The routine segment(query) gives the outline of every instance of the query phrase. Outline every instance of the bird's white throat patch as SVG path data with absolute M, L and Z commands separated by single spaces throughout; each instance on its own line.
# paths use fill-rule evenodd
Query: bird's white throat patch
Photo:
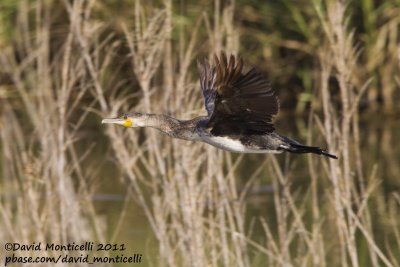
M 141 119 L 134 119 L 134 125 L 137 127 L 144 127 L 146 126 L 145 122 Z

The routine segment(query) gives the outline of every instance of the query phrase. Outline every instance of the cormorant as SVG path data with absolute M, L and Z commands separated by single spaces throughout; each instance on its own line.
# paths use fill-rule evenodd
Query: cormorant
M 248 153 L 279 153 L 283 152 L 300 153 L 313 153 L 336 159 L 338 157 L 318 147 L 307 146 L 277 133 L 272 122 L 272 117 L 279 112 L 279 101 L 274 91 L 264 76 L 257 70 L 253 68 L 246 72 L 243 69 L 243 60 L 232 55 L 227 59 L 225 53 L 221 53 L 219 58 L 215 55 L 215 64 L 211 66 L 207 60 L 198 63 L 200 83 L 202 89 L 207 116 L 198 117 L 191 120 L 179 120 L 166 115 L 158 114 L 128 113 L 116 118 L 104 119 L 102 123 L 118 124 L 127 127 L 151 127 L 159 130 L 174 138 L 188 140 L 201 141 L 231 152 Z

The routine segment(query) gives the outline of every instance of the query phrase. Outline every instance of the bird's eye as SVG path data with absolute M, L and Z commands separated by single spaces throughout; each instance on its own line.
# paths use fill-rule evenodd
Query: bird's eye
M 127 120 L 128 117 L 125 115 L 123 115 L 122 118 L 123 120 Z

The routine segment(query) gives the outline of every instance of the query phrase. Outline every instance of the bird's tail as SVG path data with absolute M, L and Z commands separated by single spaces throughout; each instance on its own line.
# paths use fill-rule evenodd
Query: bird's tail
M 289 152 L 294 153 L 312 153 L 326 156 L 334 159 L 338 159 L 338 157 L 334 155 L 327 152 L 327 151 L 322 149 L 318 147 L 307 146 L 299 144 L 293 143 L 292 142 L 281 147 L 282 149 Z

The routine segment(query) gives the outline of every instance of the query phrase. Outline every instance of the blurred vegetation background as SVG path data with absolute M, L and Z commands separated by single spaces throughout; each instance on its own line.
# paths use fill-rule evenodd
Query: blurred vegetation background
M 234 22 L 234 30 L 239 37 L 235 44 L 241 56 L 265 72 L 279 92 L 284 111 L 296 111 L 301 115 L 316 96 L 313 81 L 313 69 L 317 63 L 317 52 L 324 32 L 317 9 L 324 5 L 324 1 L 309 1 L 305 0 L 268 2 L 260 1 L 240 1 L 235 1 Z M 354 36 L 354 45 L 359 48 L 358 72 L 352 75 L 352 79 L 359 83 L 366 79 L 371 79 L 371 84 L 359 107 L 370 112 L 382 111 L 386 115 L 395 115 L 398 108 L 395 104 L 399 98 L 398 55 L 398 21 L 399 1 L 382 1 L 364 0 L 362 1 L 348 1 L 346 7 L 346 24 Z M 173 50 L 179 54 L 183 43 L 204 13 L 211 14 L 215 11 L 216 5 L 213 1 L 200 2 L 192 1 L 180 1 L 171 3 L 173 28 L 171 30 L 171 37 L 174 44 Z M 92 19 L 106 24 L 105 34 L 112 32 L 114 39 L 124 40 L 122 25 L 133 23 L 135 0 L 122 0 L 124 1 L 97 2 L 93 4 Z M 1 0 L 1 44 L 3 48 L 12 44 L 18 34 L 16 26 L 17 16 L 21 1 Z M 51 16 L 54 46 L 60 45 L 68 30 L 68 15 L 62 3 L 48 1 L 47 5 L 51 8 Z M 203 26 L 198 29 L 200 37 L 196 46 L 199 58 L 208 53 L 207 38 L 209 28 Z M 162 8 L 166 4 L 162 1 L 150 1 L 141 7 L 150 15 L 153 8 Z M 135 79 L 131 74 L 130 66 L 125 66 L 120 75 L 124 80 Z M 126 59 L 126 45 L 121 44 L 118 52 L 122 60 Z M 230 2 L 221 1 L 217 6 L 221 9 L 223 5 Z M 6 76 L 2 73 L 4 81 Z
M 400 132 L 399 102 L 400 94 L 400 0 L 323 1 L 319 0 L 237 1 L 151 1 L 129 0 L 108 1 L 0 0 L 0 124 L 2 157 L 0 163 L 1 241 L 26 243 L 51 241 L 61 243 L 91 241 L 127 244 L 129 253 L 143 253 L 145 266 L 400 266 L 399 166 L 400 150 L 396 140 Z M 339 161 L 331 161 L 313 156 L 296 156 L 239 155 L 223 152 L 207 146 L 168 139 L 151 130 L 116 129 L 100 125 L 101 118 L 114 116 L 131 110 L 167 114 L 185 119 L 204 114 L 195 61 L 223 50 L 242 56 L 248 66 L 257 66 L 269 79 L 281 99 L 281 112 L 276 119 L 278 130 L 305 142 L 324 147 L 339 155 Z M 119 252 L 105 252 L 101 255 L 117 255 Z M 39 255 L 52 256 L 48 251 Z

